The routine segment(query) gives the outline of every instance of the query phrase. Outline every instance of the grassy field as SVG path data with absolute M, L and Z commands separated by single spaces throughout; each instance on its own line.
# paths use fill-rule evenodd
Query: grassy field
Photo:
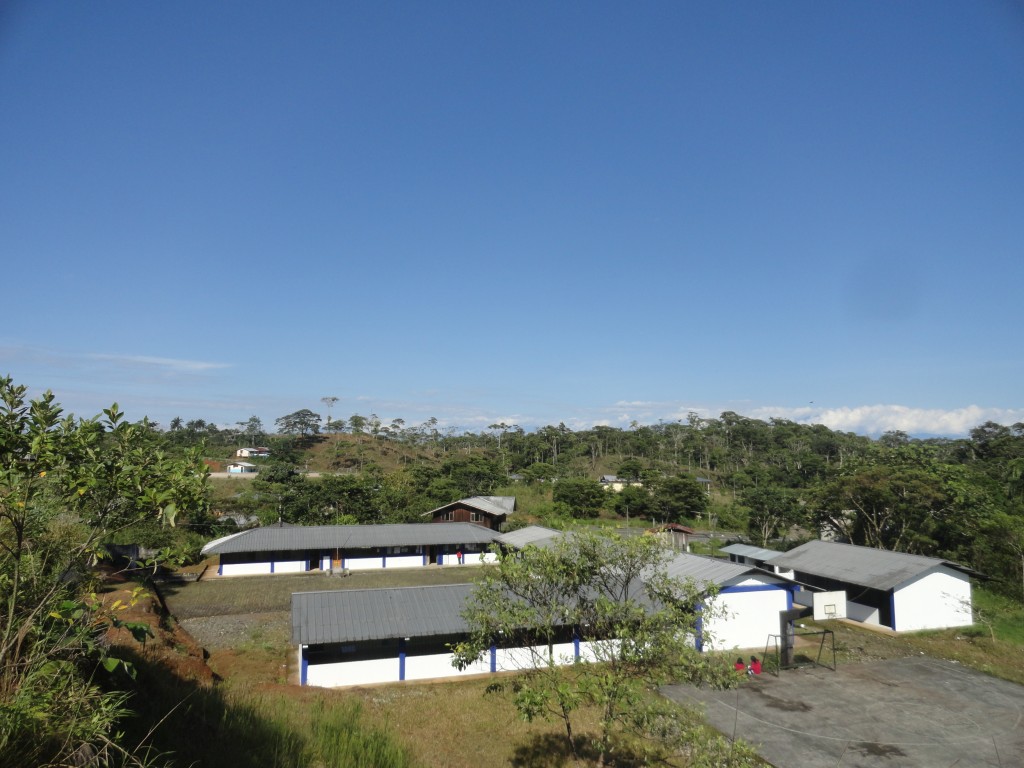
M 349 712 L 373 732 L 388 733 L 408 765 L 477 768 L 484 766 L 534 766 L 556 768 L 573 764 L 559 723 L 539 721 L 530 724 L 520 719 L 507 697 L 485 693 L 494 680 L 493 676 L 438 682 L 421 682 L 332 690 L 299 687 L 297 683 L 296 656 L 289 643 L 290 595 L 294 591 L 412 586 L 426 584 L 463 583 L 481 572 L 477 567 L 364 572 L 341 578 L 313 575 L 219 578 L 184 584 L 168 584 L 161 588 L 166 604 L 185 630 L 191 633 L 208 652 L 208 663 L 220 682 L 216 689 L 232 713 L 222 717 L 239 720 L 238 731 L 259 727 L 262 737 L 277 745 L 283 725 L 295 733 L 296 744 L 307 741 L 327 712 Z M 597 734 L 595 713 L 583 713 L 576 724 L 579 737 Z M 642 760 L 623 760 L 616 765 L 642 765 Z
M 289 644 L 289 610 L 292 591 L 394 587 L 465 582 L 482 572 L 477 567 L 429 569 L 360 572 L 344 578 L 315 575 L 220 578 L 162 588 L 169 609 L 209 652 L 209 664 L 222 683 L 217 689 L 245 711 L 257 711 L 300 734 L 315 733 L 332 713 L 346 712 L 380 734 L 388 734 L 403 757 L 397 764 L 459 768 L 486 766 L 536 766 L 554 768 L 571 764 L 558 723 L 522 722 L 507 698 L 485 693 L 493 678 L 399 684 L 335 690 L 303 688 L 296 685 L 295 655 Z M 954 661 L 1024 685 L 1024 613 L 1020 605 L 978 588 L 974 597 L 980 621 L 974 627 L 895 636 L 836 621 L 821 625 L 833 630 L 839 664 L 924 654 Z M 580 728 L 593 732 L 595 719 L 584 717 Z

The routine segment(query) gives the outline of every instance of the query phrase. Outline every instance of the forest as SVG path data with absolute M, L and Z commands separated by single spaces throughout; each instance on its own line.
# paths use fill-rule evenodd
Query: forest
M 146 640 L 148 628 L 124 620 L 123 603 L 107 604 L 98 596 L 110 544 L 134 544 L 146 547 L 145 572 L 194 563 L 204 542 L 247 525 L 284 521 L 301 524 L 348 524 L 421 521 L 423 512 L 472 494 L 517 496 L 516 526 L 536 522 L 558 527 L 676 521 L 782 550 L 826 531 L 858 544 L 951 559 L 984 573 L 990 589 L 1019 602 L 1024 596 L 1024 424 L 981 424 L 959 439 L 916 439 L 897 431 L 873 438 L 785 420 L 762 421 L 731 413 L 658 424 L 571 429 L 562 424 L 530 430 L 501 422 L 477 433 L 443 428 L 435 418 L 411 427 L 398 418 L 385 425 L 374 415 L 336 420 L 303 410 L 277 419 L 272 433 L 255 416 L 233 429 L 175 418 L 166 429 L 146 419 L 130 423 L 115 404 L 90 420 L 65 415 L 50 392 L 34 399 L 9 377 L 0 377 L 0 756 L 7 765 L 141 765 L 161 762 L 125 744 L 118 731 L 128 712 L 133 666 L 104 640 L 116 628 Z M 243 445 L 271 448 L 254 479 L 213 478 Z M 620 493 L 607 490 L 598 480 L 612 474 L 627 483 Z
M 620 428 L 604 426 L 573 430 L 562 424 L 530 430 L 500 422 L 478 433 L 441 428 L 435 418 L 411 427 L 400 418 L 385 423 L 374 414 L 337 420 L 304 410 L 276 419 L 277 432 L 267 434 L 257 416 L 229 431 L 177 420 L 161 436 L 170 447 L 204 447 L 205 455 L 227 457 L 239 445 L 266 445 L 272 449 L 251 489 L 213 498 L 215 510 L 261 519 L 313 524 L 417 521 L 425 511 L 470 495 L 516 495 L 521 519 L 562 527 L 592 520 L 684 521 L 699 528 L 732 531 L 759 545 L 783 549 L 824 532 L 858 544 L 951 559 L 988 574 L 993 588 L 1020 597 L 1024 594 L 1024 424 L 981 423 L 965 437 L 916 439 L 896 430 L 875 438 L 782 419 L 757 420 L 728 411 L 713 419 L 691 413 L 686 420 Z M 611 474 L 629 483 L 620 493 L 607 492 L 597 480 Z

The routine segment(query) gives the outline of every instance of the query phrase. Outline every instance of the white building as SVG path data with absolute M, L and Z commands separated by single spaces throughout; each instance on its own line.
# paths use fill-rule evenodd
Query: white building
M 896 632 L 967 626 L 973 624 L 971 577 L 981 575 L 971 569 L 951 561 L 836 542 L 812 541 L 767 561 L 769 565 L 794 571 L 796 581 L 829 591 L 846 590 L 848 618 L 870 624 L 888 627 Z M 809 595 L 797 594 L 799 604 L 804 604 Z
M 202 555 L 219 555 L 218 575 L 236 576 L 314 571 L 362 570 L 384 568 L 411 568 L 429 565 L 475 565 L 494 557 L 488 550 L 498 533 L 482 526 L 468 523 L 452 523 L 447 525 L 413 524 L 327 526 L 302 526 L 279 524 L 251 529 L 208 542 L 202 549 Z

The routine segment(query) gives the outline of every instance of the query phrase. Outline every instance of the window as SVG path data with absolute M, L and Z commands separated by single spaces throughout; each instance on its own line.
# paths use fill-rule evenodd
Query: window
M 470 516 L 471 522 L 480 522 L 483 518 L 482 513 L 476 512 L 471 512 Z
M 442 514 L 442 520 L 447 521 L 454 521 L 454 511 L 449 511 Z

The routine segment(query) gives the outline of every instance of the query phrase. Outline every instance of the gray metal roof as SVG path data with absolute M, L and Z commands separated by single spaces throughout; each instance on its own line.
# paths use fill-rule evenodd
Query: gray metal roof
M 469 627 L 461 615 L 475 588 L 473 584 L 446 585 L 382 589 L 342 590 L 296 593 L 292 594 L 292 643 L 307 645 L 369 641 L 408 637 L 420 637 L 468 633 Z M 668 575 L 678 578 L 690 578 L 700 584 L 724 587 L 732 582 L 758 576 L 769 582 L 779 581 L 763 570 L 696 555 L 678 554 L 668 562 Z M 643 586 L 638 583 L 637 592 L 642 592 Z M 637 594 L 638 598 L 645 602 L 643 595 Z
M 728 554 L 732 554 L 764 561 L 781 554 L 779 551 L 742 544 L 737 543 L 723 547 L 719 550 Z
M 383 589 L 343 590 L 297 593 L 292 594 L 292 642 L 304 645 L 366 641 L 400 638 L 444 635 L 468 632 L 469 628 L 461 614 L 474 588 L 472 584 L 447 585 Z
M 766 561 L 771 565 L 784 567 L 800 573 L 828 578 L 864 587 L 882 590 L 888 590 L 937 567 L 944 566 L 974 575 L 974 571 L 951 561 L 848 544 L 831 542 L 812 541 Z
M 495 516 L 509 516 L 515 511 L 516 496 L 473 496 L 449 503 L 423 514 L 423 516 L 432 516 L 440 511 L 456 505 L 471 507 Z
M 740 581 L 750 577 L 758 577 L 771 582 L 779 581 L 766 571 L 750 566 L 704 556 L 685 553 L 678 553 L 669 560 L 667 566 L 667 573 L 670 577 L 682 579 L 691 579 L 700 584 L 712 584 L 719 587 L 729 586 L 729 582 Z
M 211 541 L 203 547 L 202 554 L 223 554 L 274 551 L 318 551 L 332 549 L 355 549 L 394 546 L 487 544 L 495 540 L 497 532 L 473 523 L 416 523 L 404 524 L 334 526 L 268 526 L 245 531 Z
M 520 549 L 528 545 L 542 542 L 563 536 L 563 532 L 541 526 L 532 525 L 496 536 L 496 542 L 504 546 Z

